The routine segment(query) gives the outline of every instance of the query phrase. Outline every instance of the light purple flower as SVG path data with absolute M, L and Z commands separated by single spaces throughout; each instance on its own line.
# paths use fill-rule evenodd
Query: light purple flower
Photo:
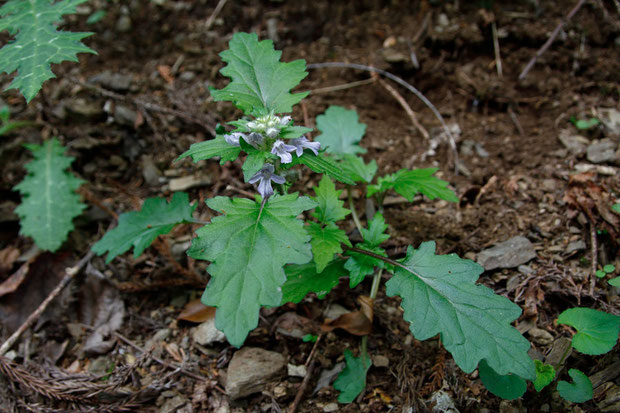
M 266 129 L 265 133 L 268 137 L 273 138 L 274 138 L 279 135 L 280 131 L 278 128 L 271 127 Z
M 248 135 L 250 136 L 244 136 L 244 138 L 248 144 L 252 145 L 253 147 L 258 148 L 258 146 L 262 145 L 264 138 L 260 133 L 253 132 Z
M 302 156 L 304 148 L 310 149 L 314 154 L 318 156 L 318 151 L 320 148 L 320 142 L 312 142 L 308 141 L 308 139 L 304 137 L 299 137 L 301 138 L 292 139 L 290 142 L 295 148 L 297 156 Z
M 292 117 L 290 116 L 285 116 L 279 119 L 279 125 L 282 127 L 287 126 L 290 122 L 292 119 Z
M 284 184 L 286 181 L 286 179 L 278 175 L 274 174 L 275 169 L 273 165 L 267 163 L 262 167 L 260 171 L 250 178 L 248 182 L 252 184 L 259 182 L 258 187 L 258 191 L 264 199 L 269 197 L 275 193 L 271 185 L 271 181 L 272 181 L 278 184 Z
M 295 146 L 289 145 L 285 143 L 281 140 L 276 140 L 272 148 L 271 153 L 279 156 L 282 163 L 292 163 L 292 156 L 290 152 L 295 151 Z
M 235 133 L 224 135 L 224 137 L 225 141 L 229 144 L 233 146 L 240 146 L 239 141 L 239 139 L 243 137 L 246 141 L 248 139 L 247 138 L 245 134 L 238 132 L 233 132 Z

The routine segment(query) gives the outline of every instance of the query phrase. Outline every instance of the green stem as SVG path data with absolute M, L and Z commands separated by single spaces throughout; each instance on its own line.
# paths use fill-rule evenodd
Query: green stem
M 347 193 L 349 205 L 350 211 L 351 209 L 351 214 L 355 224 L 361 236 L 363 237 L 362 232 L 362 226 L 354 204 L 352 194 L 351 185 L 347 185 Z

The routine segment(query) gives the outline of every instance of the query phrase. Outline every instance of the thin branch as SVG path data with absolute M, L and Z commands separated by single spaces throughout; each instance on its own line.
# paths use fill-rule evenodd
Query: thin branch
M 288 413 L 295 413 L 295 412 L 308 385 L 310 380 L 311 374 L 314 368 L 315 361 L 314 356 L 318 347 L 318 345 L 321 339 L 322 335 L 319 335 L 316 340 L 305 364 L 306 368 L 306 373 L 302 382 L 298 389 L 296 396 L 294 400 L 289 409 Z
M 351 185 L 347 185 L 347 193 L 349 205 L 350 211 L 351 209 L 351 214 L 355 224 L 361 236 L 363 237 L 362 229 L 363 227 L 361 223 L 358 215 L 353 201 L 352 194 Z
M 327 93 L 331 92 L 344 90 L 373 83 L 376 81 L 373 77 L 367 79 L 348 83 L 331 86 L 310 90 L 310 94 L 318 94 Z
M 574 15 L 581 7 L 585 2 L 585 0 L 579 0 L 575 6 L 568 14 L 565 18 L 561 20 L 552 33 L 548 39 L 543 45 L 536 53 L 528 63 L 519 76 L 518 80 L 523 80 L 527 75 L 536 62 L 538 58 L 544 54 L 553 42 L 560 32 L 563 27 Z
M 382 256 L 366 250 L 355 247 L 350 247 L 344 244 L 341 244 L 341 247 L 345 250 L 365 255 L 381 260 L 387 263 L 392 265 L 406 270 L 407 271 L 415 274 L 411 269 L 400 263 L 387 257 Z
M 492 33 L 494 49 L 496 69 L 497 69 L 498 77 L 502 79 L 503 75 L 502 64 L 500 52 L 500 48 L 498 36 L 497 26 L 495 20 L 492 23 Z
M 204 31 L 209 30 L 212 25 L 222 9 L 227 2 L 227 0 L 220 0 L 216 6 L 213 12 L 209 17 L 205 23 Z
M 380 79 L 378 79 L 379 84 L 387 90 L 398 102 L 405 111 L 409 117 L 414 127 L 421 133 L 425 140 L 429 140 L 430 136 L 426 129 L 419 123 L 416 113 L 414 112 L 406 101 L 398 91 L 386 82 Z

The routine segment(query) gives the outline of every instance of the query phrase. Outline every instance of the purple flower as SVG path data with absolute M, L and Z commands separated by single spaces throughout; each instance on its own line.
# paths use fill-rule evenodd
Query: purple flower
M 244 138 L 248 144 L 249 144 L 256 148 L 262 144 L 264 140 L 264 136 L 259 133 L 253 132 L 248 135 L 250 136 L 244 136 Z
M 258 191 L 264 199 L 269 197 L 275 193 L 271 185 L 271 181 L 272 181 L 278 184 L 284 184 L 286 181 L 286 179 L 278 175 L 274 174 L 275 169 L 272 164 L 264 164 L 260 171 L 250 178 L 248 182 L 252 184 L 259 182 L 258 187 Z
M 304 148 L 310 149 L 314 154 L 318 156 L 318 151 L 320 148 L 320 142 L 312 142 L 308 141 L 308 139 L 304 137 L 299 137 L 301 138 L 292 139 L 290 142 L 295 148 L 297 156 L 302 156 Z
M 238 132 L 233 132 L 235 133 L 224 135 L 224 137 L 225 141 L 229 144 L 233 146 L 240 146 L 239 141 L 239 140 L 242 136 L 246 141 L 248 139 L 247 138 L 245 134 Z
M 291 116 L 285 116 L 279 119 L 279 125 L 282 127 L 287 126 L 290 122 L 292 120 Z
M 276 155 L 280 157 L 282 163 L 292 163 L 292 156 L 290 152 L 294 151 L 296 149 L 295 146 L 290 145 L 286 144 L 281 140 L 276 140 L 272 148 L 271 153 Z

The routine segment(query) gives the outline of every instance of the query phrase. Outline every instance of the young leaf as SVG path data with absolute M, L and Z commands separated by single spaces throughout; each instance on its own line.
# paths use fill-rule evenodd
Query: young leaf
M 77 62 L 76 53 L 96 53 L 91 49 L 85 46 L 80 40 L 92 34 L 84 32 L 80 33 L 75 33 L 57 30 L 57 23 L 61 21 L 63 15 L 75 13 L 76 6 L 87 0 L 64 0 L 55 2 L 51 0 L 9 0 L 0 9 L 0 32 L 6 30 L 15 37 L 14 41 L 7 43 L 0 51 L 0 71 L 9 74 L 15 71 L 19 72 L 7 89 L 18 89 L 24 96 L 27 102 L 31 101 L 41 88 L 43 82 L 55 76 L 49 67 L 53 63 L 60 63 L 64 61 Z
M 65 149 L 56 138 L 45 141 L 41 146 L 33 144 L 25 146 L 32 152 L 34 159 L 25 166 L 29 174 L 14 188 L 22 194 L 22 203 L 15 209 L 15 213 L 20 217 L 21 234 L 32 237 L 39 248 L 50 251 L 56 251 L 66 239 L 69 232 L 74 228 L 72 221 L 86 207 L 75 192 L 84 181 L 65 171 L 75 158 L 64 156 Z
M 338 398 L 339 403 L 352 403 L 358 395 L 366 388 L 366 379 L 367 373 L 372 363 L 368 356 L 364 361 L 362 357 L 358 358 L 354 357 L 351 351 L 347 349 L 344 353 L 345 357 L 346 367 L 339 374 L 333 385 L 335 389 L 341 392 Z
M 574 336 L 572 340 L 573 347 L 579 352 L 590 355 L 598 355 L 606 353 L 614 347 L 617 340 L 620 327 L 620 317 L 612 314 L 588 308 L 573 308 L 563 311 L 558 318 L 558 323 L 570 325 L 578 331 Z
M 459 200 L 452 190 L 447 187 L 449 183 L 432 176 L 437 170 L 437 168 L 428 168 L 424 169 L 419 169 L 409 170 L 403 169 L 394 174 L 386 176 L 378 181 L 378 185 L 369 185 L 367 195 L 370 196 L 378 192 L 383 192 L 389 189 L 395 189 L 393 190 L 407 199 L 407 200 L 412 201 L 415 195 L 419 192 L 431 199 L 439 198 L 451 202 L 458 202 Z
M 601 270 L 597 270 L 595 273 L 595 276 L 598 278 L 604 278 L 606 275 L 605 271 Z
M 345 232 L 332 222 L 327 223 L 325 226 L 317 223 L 311 222 L 307 228 L 308 234 L 312 237 L 311 241 L 312 251 L 317 273 L 321 273 L 329 263 L 333 261 L 335 253 L 342 253 L 341 243 L 350 246 L 350 242 Z
M 260 306 L 279 306 L 282 299 L 282 286 L 287 279 L 283 267 L 287 264 L 303 264 L 311 260 L 310 239 L 303 227 L 303 222 L 295 218 L 302 212 L 315 207 L 315 203 L 307 197 L 298 197 L 296 193 L 282 196 L 273 196 L 262 208 L 260 202 L 238 198 L 217 197 L 206 202 L 209 207 L 225 214 L 212 219 L 210 223 L 198 230 L 188 254 L 191 258 L 212 261 L 208 268 L 211 279 L 204 292 L 202 300 L 205 305 L 216 306 L 216 327 L 224 333 L 231 344 L 238 347 L 242 345 L 249 332 L 257 326 Z
M 515 374 L 525 379 L 534 380 L 536 375 L 533 362 L 527 354 L 530 344 L 511 324 L 521 313 L 521 309 L 505 297 L 494 294 L 492 290 L 484 286 L 474 284 L 484 269 L 473 261 L 461 259 L 454 254 L 440 256 L 434 254 L 435 242 L 424 242 L 416 251 L 410 246 L 402 264 L 396 267 L 394 275 L 385 285 L 388 296 L 401 295 L 405 321 L 409 322 L 412 333 L 418 340 L 425 340 L 439 333 L 444 347 L 451 352 L 457 365 L 467 373 L 472 372 L 481 360 L 485 360 L 492 369 L 499 375 Z
M 342 157 L 342 161 L 340 164 L 341 168 L 356 182 L 360 182 L 370 183 L 373 179 L 376 173 L 378 167 L 376 162 L 373 158 L 368 164 L 364 163 L 363 159 L 357 156 L 349 154 L 347 154 Z
M 327 152 L 339 155 L 363 153 L 367 151 L 358 145 L 364 135 L 366 128 L 365 124 L 359 123 L 357 114 L 355 110 L 348 110 L 339 106 L 330 106 L 324 114 L 317 116 L 316 120 L 317 124 L 317 129 L 323 133 L 314 139 L 321 143 L 321 147 L 326 149 Z
M 615 270 L 615 266 L 612 264 L 608 264 L 603 267 L 603 271 L 604 271 L 609 274 L 614 272 Z
M 354 252 L 349 252 L 347 253 L 350 257 L 345 264 L 345 269 L 349 270 L 350 284 L 349 282 L 350 288 L 356 287 L 359 283 L 363 281 L 366 276 L 373 274 L 375 267 L 382 268 L 386 267 L 384 261 L 367 255 Z M 371 247 L 364 243 L 360 244 L 357 244 L 356 247 L 369 251 L 382 256 L 388 256 L 383 249 L 379 247 Z
M 287 279 L 285 283 L 282 287 L 282 298 L 281 305 L 288 302 L 299 303 L 309 293 L 314 291 L 320 300 L 326 296 L 339 282 L 340 277 L 345 276 L 346 272 L 343 260 L 334 260 L 326 266 L 326 268 L 318 275 L 314 262 L 301 265 L 290 265 L 285 267 Z
M 575 369 L 570 369 L 568 373 L 573 380 L 573 384 L 565 381 L 559 381 L 557 385 L 557 389 L 560 396 L 569 401 L 575 403 L 583 403 L 593 398 L 593 390 L 591 380 L 582 371 Z
M 368 225 L 368 229 L 363 228 L 361 230 L 365 245 L 371 247 L 376 247 L 390 238 L 390 235 L 385 233 L 388 227 L 388 226 L 385 222 L 383 215 L 377 212 Z
M 327 176 L 323 176 L 319 184 L 319 186 L 314 188 L 316 197 L 310 197 L 318 204 L 316 210 L 313 214 L 319 221 L 324 223 L 340 221 L 350 214 L 350 210 L 343 207 L 345 201 L 340 201 L 339 197 L 342 192 L 342 190 L 337 191 L 333 182 Z
M 218 90 L 211 88 L 210 91 L 215 101 L 230 101 L 247 114 L 257 117 L 271 113 L 287 113 L 292 111 L 292 107 L 304 98 L 309 92 L 291 94 L 290 90 L 299 84 L 307 75 L 304 59 L 286 63 L 280 62 L 281 52 L 274 49 L 272 40 L 258 41 L 257 35 L 253 33 L 236 33 L 229 44 L 229 49 L 219 54 L 227 65 L 219 71 L 225 76 L 232 80 L 225 88 Z
M 309 167 L 314 172 L 327 175 L 333 179 L 349 185 L 354 185 L 355 181 L 350 177 L 348 173 L 332 160 L 321 153 L 317 156 L 307 151 L 300 157 L 293 157 L 292 163 L 286 165 L 291 166 L 303 164 Z
M 503 375 L 497 374 L 493 369 L 489 367 L 485 360 L 482 360 L 478 367 L 480 378 L 485 387 L 493 394 L 503 399 L 510 400 L 516 399 L 522 396 L 527 391 L 527 385 L 525 380 L 520 377 L 513 374 Z
M 607 282 L 611 285 L 615 287 L 620 287 L 620 277 L 616 277 L 611 279 Z
M 192 214 L 197 205 L 190 205 L 188 193 L 176 192 L 169 203 L 163 198 L 152 198 L 146 199 L 140 211 L 133 211 L 119 215 L 118 225 L 113 229 L 109 231 L 92 247 L 92 251 L 101 256 L 107 252 L 106 263 L 110 262 L 117 256 L 126 252 L 133 246 L 134 250 L 134 257 L 138 257 L 158 236 L 167 234 L 178 224 L 192 221 Z
M 545 387 L 551 383 L 554 379 L 556 374 L 553 366 L 545 364 L 538 360 L 534 360 L 535 364 L 536 372 L 536 378 L 533 383 L 534 386 L 537 392 L 539 392 Z
M 238 146 L 234 146 L 227 143 L 223 136 L 217 134 L 216 138 L 191 145 L 189 149 L 177 158 L 177 161 L 190 155 L 195 163 L 199 161 L 209 159 L 215 157 L 220 157 L 220 164 L 223 164 L 228 161 L 234 161 L 239 155 L 242 149 Z
M 617 213 L 620 214 L 620 203 L 617 203 L 612 206 L 612 210 Z

